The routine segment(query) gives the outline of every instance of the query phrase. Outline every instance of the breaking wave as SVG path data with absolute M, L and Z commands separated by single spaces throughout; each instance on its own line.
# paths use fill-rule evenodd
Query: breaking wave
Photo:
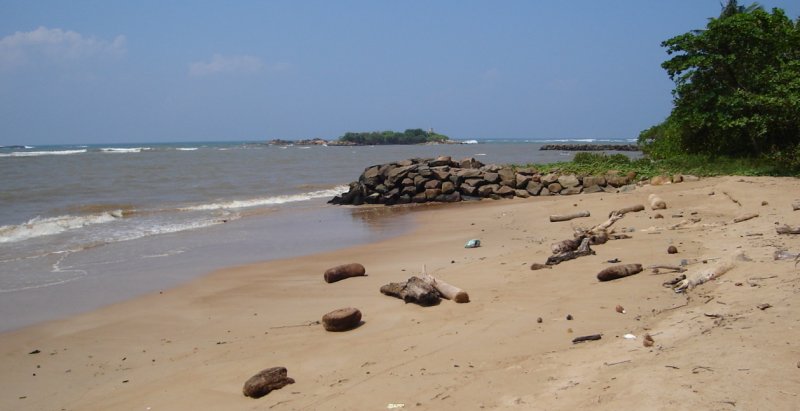
M 16 225 L 8 225 L 0 227 L 0 243 L 8 243 L 17 242 L 39 237 L 58 234 L 69 230 L 73 230 L 91 225 L 107 223 L 122 217 L 122 210 L 117 210 L 96 214 L 81 216 L 66 215 L 62 216 L 45 218 L 37 217 L 30 220 L 25 223 Z
M 250 199 L 246 200 L 235 200 L 184 207 L 179 210 L 185 211 L 198 211 L 213 210 L 238 209 L 252 207 L 283 204 L 287 203 L 305 201 L 318 198 L 331 197 L 344 193 L 348 190 L 349 186 L 339 186 L 330 189 L 307 192 L 298 194 L 284 195 Z
M 81 149 L 77 150 L 71 150 L 49 151 L 25 151 L 6 153 L 0 153 L 0 157 L 35 157 L 39 156 L 60 155 L 70 155 L 86 153 L 88 151 L 85 149 Z

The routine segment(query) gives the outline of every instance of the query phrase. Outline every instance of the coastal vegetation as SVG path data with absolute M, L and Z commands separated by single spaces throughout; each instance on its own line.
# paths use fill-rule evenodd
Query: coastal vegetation
M 793 21 L 779 7 L 768 11 L 757 5 L 743 6 L 733 0 L 724 5 L 720 17 L 710 18 L 705 29 L 691 31 L 666 40 L 662 43 L 671 57 L 661 65 L 675 83 L 673 109 L 665 121 L 642 132 L 638 138 L 643 151 L 656 163 L 649 163 L 650 167 L 670 168 L 674 165 L 705 170 L 707 174 L 785 174 L 798 175 L 800 171 L 800 37 L 800 19 Z M 597 157 L 591 163 L 601 162 Z
M 390 145 L 413 144 L 438 143 L 444 143 L 450 140 L 448 137 L 431 131 L 427 131 L 420 129 L 408 129 L 401 133 L 393 131 L 357 132 L 347 132 L 337 140 L 342 143 L 357 145 Z

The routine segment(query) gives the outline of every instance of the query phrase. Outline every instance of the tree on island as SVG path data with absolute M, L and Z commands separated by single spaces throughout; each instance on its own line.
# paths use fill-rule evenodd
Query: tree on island
M 347 132 L 337 140 L 341 142 L 349 143 L 359 145 L 391 145 L 412 144 L 435 143 L 444 143 L 450 139 L 446 136 L 430 131 L 425 131 L 421 129 L 408 129 L 401 133 L 392 131 L 374 132 Z
M 674 107 L 670 115 L 663 123 L 642 132 L 640 139 L 646 150 L 656 157 L 682 153 L 740 156 L 770 156 L 781 160 L 800 156 L 800 43 L 800 19 L 793 21 L 778 7 L 767 13 L 759 5 L 741 6 L 735 1 L 729 1 L 723 8 L 719 18 L 710 18 L 705 30 L 696 30 L 668 39 L 661 44 L 672 57 L 661 65 L 676 85 L 673 91 Z

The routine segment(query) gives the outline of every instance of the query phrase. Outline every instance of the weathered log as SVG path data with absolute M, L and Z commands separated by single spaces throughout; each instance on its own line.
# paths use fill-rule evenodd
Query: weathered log
M 760 215 L 757 213 L 750 213 L 734 218 L 733 223 L 738 223 L 752 219 L 757 217 Z
M 643 270 L 642 264 L 623 264 L 625 265 L 620 265 L 609 267 L 599 272 L 597 275 L 598 280 L 602 282 L 609 281 L 622 278 L 636 274 Z
M 638 204 L 637 205 L 631 206 L 626 207 L 609 213 L 609 217 L 610 217 L 614 214 L 623 215 L 630 212 L 639 212 L 644 210 L 645 209 L 644 205 Z
M 552 269 L 552 267 L 545 264 L 537 263 L 532 263 L 530 267 L 531 270 L 550 269 Z
M 580 246 L 576 250 L 572 251 L 567 251 L 550 256 L 547 260 L 545 264 L 548 265 L 556 265 L 562 262 L 574 259 L 582 256 L 593 255 L 596 253 L 589 247 L 590 238 L 584 238 L 581 242 Z
M 800 200 L 798 200 L 792 203 L 793 212 L 794 211 L 800 210 Z
M 609 239 L 609 234 L 605 231 L 601 231 L 596 234 L 592 235 L 588 237 L 590 240 L 590 245 L 594 245 L 605 244 Z
M 580 239 L 567 239 L 551 245 L 551 252 L 554 254 L 558 254 L 566 252 L 575 250 L 579 247 L 581 242 Z
M 594 335 L 590 335 L 577 337 L 572 340 L 573 344 L 575 344 L 587 341 L 594 341 L 599 340 L 602 338 L 602 334 L 596 334 Z
M 662 199 L 658 196 L 654 194 L 650 194 L 648 198 L 649 203 L 651 207 L 651 209 L 655 210 L 660 209 L 665 209 L 667 208 L 666 204 L 663 199 Z
M 359 326 L 361 322 L 362 314 L 358 309 L 350 307 L 335 310 L 326 314 L 322 318 L 322 323 L 325 330 L 337 332 L 342 331 L 347 331 L 355 328 Z
M 468 293 L 461 289 L 431 276 L 427 274 L 422 274 L 421 279 L 429 283 L 445 298 L 453 301 L 457 303 L 466 303 L 470 302 Z
M 784 224 L 784 225 L 777 227 L 776 228 L 777 233 L 780 234 L 800 234 L 800 226 L 796 227 L 791 227 L 788 225 Z
M 691 289 L 699 285 L 717 278 L 734 268 L 734 261 L 732 258 L 731 260 L 718 263 L 718 264 L 691 277 L 689 277 L 679 282 L 674 287 L 675 292 L 682 292 L 688 289 Z
M 365 276 L 366 271 L 364 266 L 358 263 L 352 263 L 350 264 L 340 265 L 329 269 L 324 272 L 324 278 L 327 283 L 331 283 L 352 277 Z
M 261 371 L 250 378 L 246 381 L 243 387 L 243 394 L 248 397 L 257 398 L 262 397 L 270 392 L 281 388 L 289 384 L 293 384 L 295 380 L 287 376 L 287 369 L 284 367 L 273 367 Z
M 580 211 L 573 213 L 568 214 L 552 215 L 549 216 L 550 222 L 557 222 L 568 221 L 576 218 L 589 217 L 591 212 L 585 210 L 584 211 Z
M 606 231 L 617 221 L 623 218 L 625 214 L 620 214 L 612 213 L 608 220 L 594 227 L 587 231 L 587 233 L 597 233 L 601 231 Z
M 408 303 L 415 303 L 422 306 L 429 306 L 438 304 L 440 301 L 440 294 L 434 287 L 418 277 L 411 277 L 404 283 L 392 283 L 385 285 L 380 288 L 381 293 L 401 299 Z

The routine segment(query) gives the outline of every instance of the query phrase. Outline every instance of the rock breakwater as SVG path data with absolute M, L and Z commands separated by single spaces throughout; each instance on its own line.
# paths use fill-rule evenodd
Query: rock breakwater
M 388 205 L 433 202 L 454 202 L 487 198 L 495 199 L 521 197 L 556 195 L 571 195 L 583 193 L 628 191 L 634 189 L 638 180 L 635 172 L 626 173 L 610 170 L 602 175 L 586 176 L 571 174 L 544 173 L 528 168 L 517 168 L 509 166 L 486 165 L 473 158 L 455 161 L 450 157 L 443 156 L 433 159 L 412 159 L 367 167 L 357 181 L 351 182 L 347 192 L 332 199 L 328 203 L 347 205 L 378 204 Z
M 548 144 L 540 147 L 540 150 L 578 151 L 642 151 L 636 144 Z

